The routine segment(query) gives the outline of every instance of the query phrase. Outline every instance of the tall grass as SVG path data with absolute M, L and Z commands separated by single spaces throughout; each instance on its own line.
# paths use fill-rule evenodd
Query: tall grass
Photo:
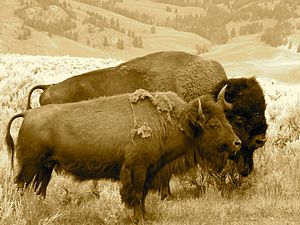
M 267 103 L 266 115 L 269 126 L 267 133 L 268 140 L 263 148 L 257 150 L 254 156 L 255 168 L 252 174 L 247 178 L 243 180 L 242 185 L 234 189 L 230 195 L 224 197 L 214 185 L 208 186 L 204 192 L 198 193 L 193 185 L 188 186 L 184 181 L 188 179 L 172 178 L 171 189 L 176 198 L 169 201 L 161 201 L 156 193 L 151 193 L 146 200 L 147 220 L 144 224 L 300 224 L 300 218 L 300 98 L 300 86 L 284 84 L 268 79 L 259 79 L 264 90 Z M 23 193 L 16 190 L 10 171 L 10 161 L 3 140 L 9 118 L 16 113 L 25 109 L 29 89 L 36 84 L 57 82 L 73 75 L 89 70 L 117 64 L 117 61 L 101 61 L 97 59 L 62 57 L 40 57 L 9 55 L 0 55 L 0 71 L 5 78 L 0 81 L 0 101 L 1 109 L 0 120 L 1 124 L 0 155 L 0 224 L 52 224 L 131 224 L 131 211 L 125 208 L 120 199 L 118 183 L 107 181 L 100 181 L 96 195 L 92 193 L 90 187 L 90 182 L 76 182 L 70 177 L 54 173 L 49 185 L 46 199 L 42 199 L 34 194 L 32 190 L 27 190 Z M 11 131 L 16 141 L 21 119 L 14 122 Z M 201 184 L 201 177 L 192 178 Z M 37 105 L 37 94 L 35 94 L 33 103 Z

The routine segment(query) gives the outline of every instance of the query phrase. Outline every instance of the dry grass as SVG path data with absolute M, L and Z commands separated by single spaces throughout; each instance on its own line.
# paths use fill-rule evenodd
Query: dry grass
M 177 177 L 171 181 L 171 188 L 176 198 L 170 201 L 161 201 L 156 193 L 151 193 L 146 200 L 146 207 L 148 214 L 148 219 L 144 224 L 287 224 L 300 224 L 300 138 L 300 120 L 300 86 L 282 84 L 266 79 L 260 79 L 266 97 L 267 105 L 266 115 L 269 123 L 268 138 L 266 145 L 255 153 L 255 169 L 252 175 L 243 181 L 243 185 L 233 190 L 229 196 L 223 198 L 213 185 L 209 187 L 204 195 L 199 195 L 196 190 L 191 189 L 186 191 Z M 131 211 L 126 209 L 120 200 L 118 183 L 113 183 L 109 181 L 99 181 L 98 195 L 92 194 L 90 190 L 90 182 L 79 183 L 66 176 L 54 174 L 48 188 L 48 195 L 45 200 L 38 198 L 30 189 L 22 195 L 16 189 L 10 177 L 9 167 L 10 163 L 2 137 L 0 143 L 1 150 L 0 157 L 0 224 L 31 224 L 49 224 L 53 225 L 68 224 L 131 224 Z M 7 121 L 14 114 L 25 108 L 28 90 L 35 84 L 61 80 L 71 75 L 78 74 L 80 70 L 88 70 L 92 67 L 101 67 L 99 61 L 92 59 L 60 58 L 13 56 L 0 56 L 0 70 L 8 76 L 0 81 L 1 127 L 1 138 L 4 134 Z M 13 124 L 12 132 L 15 140 L 21 120 Z

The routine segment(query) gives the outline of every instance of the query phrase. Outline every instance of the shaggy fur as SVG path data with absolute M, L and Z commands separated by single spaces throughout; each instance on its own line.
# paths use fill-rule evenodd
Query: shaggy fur
M 43 105 L 53 103 L 57 104 L 69 102 L 73 102 L 85 100 L 102 96 L 110 96 L 125 93 L 131 93 L 140 88 L 152 91 L 172 91 L 176 93 L 185 100 L 189 101 L 199 96 L 210 92 L 215 84 L 227 79 L 223 68 L 218 62 L 210 60 L 205 60 L 198 56 L 182 52 L 160 52 L 147 55 L 143 57 L 137 58 L 124 63 L 116 67 L 92 71 L 81 75 L 75 76 L 53 85 L 39 85 L 32 88 L 29 95 L 27 109 L 31 108 L 30 101 L 32 92 L 36 89 L 43 89 L 44 91 L 40 97 L 40 104 Z
M 235 132 L 242 141 L 242 147 L 240 152 L 236 156 L 231 158 L 236 164 L 240 174 L 247 177 L 253 170 L 253 154 L 256 149 L 263 146 L 266 140 L 266 131 L 268 126 L 266 122 L 265 113 L 266 105 L 263 91 L 258 82 L 254 77 L 250 78 L 242 78 L 230 79 L 227 81 L 222 82 L 215 87 L 214 92 L 215 99 L 216 98 L 221 88 L 226 84 L 227 84 L 225 96 L 227 102 L 232 103 L 233 107 L 231 111 L 225 111 L 225 115 L 230 122 Z
M 159 112 L 150 98 L 140 99 L 136 103 L 130 103 L 130 93 L 111 97 L 102 97 L 94 100 L 62 104 L 52 104 L 29 110 L 12 118 L 9 123 L 6 137 L 8 149 L 13 150 L 13 142 L 9 131 L 13 119 L 21 115 L 24 119 L 19 132 L 19 136 L 16 148 L 16 156 L 20 168 L 15 180 L 19 188 L 29 185 L 35 176 L 34 184 L 38 194 L 46 196 L 46 189 L 51 177 L 51 173 L 54 167 L 71 174 L 79 180 L 96 179 L 109 179 L 122 181 L 120 192 L 122 201 L 128 207 L 134 209 L 134 215 L 137 220 L 144 216 L 144 199 L 154 183 L 153 179 L 164 166 L 185 154 L 196 155 L 205 160 L 206 155 L 223 153 L 232 154 L 239 150 L 240 141 L 233 131 L 224 114 L 222 104 L 214 102 L 211 96 L 203 96 L 188 103 L 180 99 L 175 93 L 167 92 L 165 93 L 152 93 L 151 96 L 161 96 L 173 105 L 169 119 L 166 111 Z M 135 134 L 132 141 L 131 131 L 134 126 L 134 119 L 139 126 L 146 122 L 152 130 L 150 137 L 142 138 Z M 135 111 L 135 118 L 133 118 L 132 105 Z

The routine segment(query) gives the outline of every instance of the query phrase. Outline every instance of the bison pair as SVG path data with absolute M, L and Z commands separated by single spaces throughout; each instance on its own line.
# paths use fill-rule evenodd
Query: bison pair
M 58 84 L 35 87 L 29 92 L 41 87 L 44 91 L 40 99 L 40 104 L 75 102 L 103 96 L 107 96 L 124 93 L 131 93 L 140 88 L 152 91 L 164 91 L 163 93 L 154 93 L 139 91 L 134 94 L 126 94 L 75 103 L 45 106 L 19 114 L 12 118 L 9 124 L 19 116 L 25 117 L 20 130 L 16 152 L 20 168 L 16 181 L 20 187 L 27 185 L 34 179 L 34 184 L 39 193 L 44 195 L 54 167 L 60 168 L 71 173 L 80 179 L 92 179 L 109 178 L 122 181 L 121 196 L 127 206 L 134 208 L 135 218 L 141 218 L 144 213 L 144 199 L 149 189 L 163 188 L 168 194 L 168 184 L 172 174 L 184 171 L 196 165 L 200 160 L 207 159 L 212 168 L 218 171 L 223 168 L 228 157 L 235 161 L 241 175 L 247 176 L 253 170 L 253 151 L 264 144 L 267 125 L 264 117 L 265 103 L 262 90 L 254 78 L 227 79 L 222 66 L 216 62 L 204 60 L 196 56 L 181 52 L 160 52 L 126 62 L 116 67 L 95 71 L 70 78 Z M 13 143 L 9 131 L 6 138 L 9 148 L 13 149 Z M 208 96 L 198 97 L 209 92 L 213 93 L 215 100 Z M 233 128 L 233 132 L 224 115 L 224 111 Z M 239 146 L 242 139 L 241 151 L 234 155 Z M 177 94 L 166 92 L 171 90 Z M 131 100 L 138 95 L 136 101 Z M 235 136 L 234 132 L 238 135 L 239 139 Z M 224 87 L 227 83 L 226 92 Z M 184 102 L 181 98 L 189 102 Z

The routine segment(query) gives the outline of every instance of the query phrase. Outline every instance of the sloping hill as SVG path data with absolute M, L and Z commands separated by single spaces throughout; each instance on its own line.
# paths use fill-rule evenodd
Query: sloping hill
M 76 29 L 71 30 L 78 32 L 79 36 L 77 41 L 56 35 L 51 35 L 47 32 L 38 30 L 28 26 L 25 27 L 30 29 L 31 35 L 27 40 L 18 40 L 18 36 L 22 34 L 24 27 L 24 21 L 14 15 L 13 11 L 18 7 L 18 0 L 1 0 L 0 15 L 6 15 L 1 17 L 0 24 L 0 53 L 8 53 L 52 55 L 60 55 L 104 57 L 112 57 L 119 58 L 124 60 L 147 54 L 152 52 L 166 50 L 180 50 L 196 54 L 196 45 L 203 45 L 204 43 L 209 46 L 210 42 L 198 35 L 191 33 L 177 31 L 173 29 L 159 26 L 155 27 L 155 33 L 151 33 L 151 25 L 146 24 L 110 11 L 99 8 L 89 5 L 74 1 L 65 1 L 71 5 L 72 9 L 76 14 Z M 96 28 L 90 24 L 83 24 L 83 20 L 87 18 L 86 10 L 99 14 L 108 20 L 112 18 L 119 21 L 120 26 L 126 30 L 133 30 L 137 36 L 141 36 L 143 43 L 143 48 L 137 48 L 132 46 L 132 42 L 133 38 L 121 32 L 106 28 L 101 32 L 90 32 L 89 29 L 96 30 Z M 120 38 L 124 43 L 124 49 L 117 49 L 117 43 Z M 111 46 L 103 47 L 103 41 L 106 36 Z M 87 42 L 91 43 L 88 46 Z
M 286 82 L 300 82 L 300 54 L 295 51 L 295 49 L 279 48 L 273 48 L 259 41 L 258 35 L 250 35 L 248 36 L 243 36 L 235 38 L 230 41 L 225 45 L 214 46 L 209 53 L 201 55 L 205 58 L 210 59 L 214 59 L 220 62 L 224 67 L 229 77 L 245 76 L 270 77 Z

